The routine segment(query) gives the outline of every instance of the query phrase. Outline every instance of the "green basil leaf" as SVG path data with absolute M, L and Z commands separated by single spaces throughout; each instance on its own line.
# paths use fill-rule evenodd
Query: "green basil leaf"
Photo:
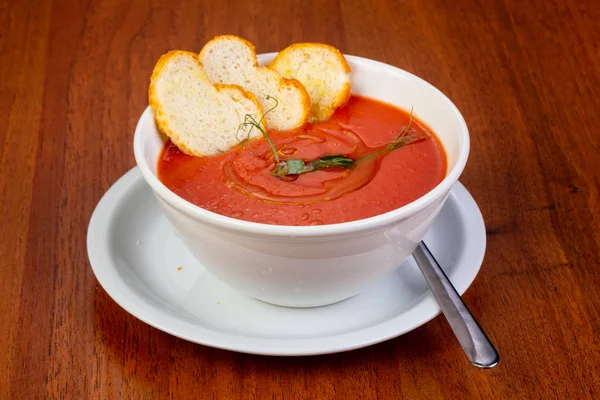
M 287 167 L 287 174 L 290 175 L 300 174 L 304 171 L 305 167 L 305 163 L 303 160 L 297 159 L 290 159 L 286 161 Z

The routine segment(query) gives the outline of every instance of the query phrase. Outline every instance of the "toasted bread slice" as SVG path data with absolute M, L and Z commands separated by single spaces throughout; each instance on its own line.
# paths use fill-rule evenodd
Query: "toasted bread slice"
M 296 79 L 301 82 L 309 93 L 312 105 L 309 121 L 314 122 L 327 120 L 334 112 L 338 108 L 347 103 L 351 92 L 350 73 L 350 68 L 341 52 L 332 46 L 316 43 L 301 43 L 291 45 L 280 52 L 268 66 L 285 78 Z
M 310 110 L 310 98 L 304 87 L 296 80 L 283 79 L 277 72 L 266 67 L 259 67 L 257 60 L 254 46 L 248 41 L 233 35 L 225 35 L 216 37 L 205 45 L 198 57 L 208 77 L 213 83 L 226 84 L 236 84 L 251 92 L 257 97 L 265 112 L 277 104 L 277 107 L 266 115 L 267 128 L 277 130 L 287 130 L 299 127 L 307 122 Z M 269 96 L 277 100 L 266 98 Z
M 166 134 L 181 151 L 188 155 L 201 156 L 213 155 L 227 150 L 238 143 L 237 135 L 239 126 L 244 120 L 246 113 L 251 115 L 259 121 L 263 114 L 262 107 L 254 95 L 238 86 L 230 85 L 213 85 L 204 72 L 195 53 L 183 51 L 170 51 L 161 57 L 154 68 L 149 89 L 149 102 L 159 129 Z M 257 128 L 250 131 L 251 137 L 261 134 Z M 248 137 L 248 132 L 243 137 Z

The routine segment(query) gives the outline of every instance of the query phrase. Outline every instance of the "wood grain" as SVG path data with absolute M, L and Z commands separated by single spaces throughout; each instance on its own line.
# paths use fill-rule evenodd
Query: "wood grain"
M 338 399 L 367 398 L 390 399 L 503 399 L 600 398 L 600 112 L 600 3 L 596 1 L 473 1 L 427 0 L 409 3 L 390 0 L 300 1 L 133 1 L 2 0 L 0 10 L 0 210 L 0 399 L 90 398 Z M 199 50 L 205 41 L 220 33 L 240 34 L 256 44 L 258 52 L 276 51 L 295 41 L 329 42 L 344 52 L 390 63 L 423 77 L 446 93 L 464 114 L 472 135 L 472 153 L 462 180 L 479 203 L 488 227 L 488 247 L 482 272 L 464 297 L 503 355 L 498 368 L 482 372 L 470 366 L 442 317 L 402 337 L 365 349 L 340 354 L 305 358 L 271 358 L 231 353 L 188 343 L 145 325 L 122 310 L 98 285 L 88 263 L 85 241 L 87 223 L 100 197 L 118 177 L 134 166 L 132 136 L 137 119 L 147 104 L 147 80 L 158 57 L 169 49 Z

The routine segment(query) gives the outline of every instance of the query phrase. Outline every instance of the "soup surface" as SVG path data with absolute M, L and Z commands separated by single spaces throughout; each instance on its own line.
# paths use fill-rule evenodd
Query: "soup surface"
M 158 161 L 158 177 L 168 188 L 181 197 L 207 210 L 234 218 L 261 223 L 283 225 L 319 225 L 346 222 L 370 217 L 390 211 L 412 202 L 432 189 L 445 177 L 447 165 L 445 154 L 440 144 L 429 128 L 414 118 L 409 128 L 426 139 L 364 161 L 350 169 L 335 168 L 282 178 L 273 176 L 274 157 L 268 142 L 263 138 L 258 138 L 216 156 L 196 157 L 185 155 L 172 143 L 168 141 Z M 346 106 L 338 110 L 328 121 L 308 125 L 296 130 L 283 132 L 275 131 L 268 132 L 281 160 L 296 159 L 311 161 L 330 154 L 343 154 L 355 160 L 381 149 L 394 139 L 410 121 L 409 112 L 375 100 L 353 95 Z

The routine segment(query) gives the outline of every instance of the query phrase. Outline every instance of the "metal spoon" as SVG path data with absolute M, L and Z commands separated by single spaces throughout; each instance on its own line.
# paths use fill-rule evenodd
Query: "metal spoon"
M 412 255 L 426 280 L 451 328 L 455 334 L 467 357 L 474 366 L 481 368 L 493 368 L 499 363 L 499 355 L 493 345 L 479 325 L 442 269 L 425 244 L 421 241 Z

